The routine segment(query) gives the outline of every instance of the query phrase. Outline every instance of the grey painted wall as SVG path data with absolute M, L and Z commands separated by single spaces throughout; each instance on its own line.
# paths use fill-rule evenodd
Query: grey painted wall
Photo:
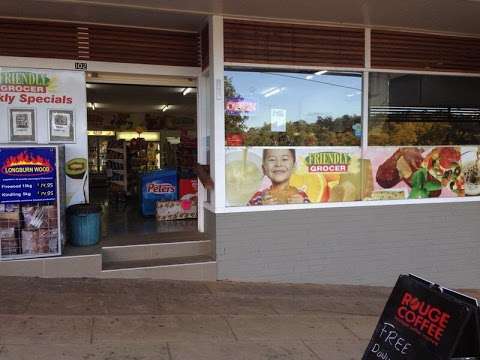
M 208 235 L 208 237 L 211 241 L 211 255 L 213 259 L 216 259 L 217 255 L 216 244 L 216 216 L 211 212 L 206 209 L 205 210 L 205 214 L 204 223 L 205 231 Z
M 218 279 L 250 281 L 297 282 L 310 283 L 341 284 L 393 285 L 399 274 L 411 272 L 450 287 L 480 287 L 480 203 L 447 203 L 441 204 L 426 204 L 345 208 L 335 208 L 228 214 L 216 214 L 206 211 L 207 221 L 210 226 L 209 232 L 216 240 Z

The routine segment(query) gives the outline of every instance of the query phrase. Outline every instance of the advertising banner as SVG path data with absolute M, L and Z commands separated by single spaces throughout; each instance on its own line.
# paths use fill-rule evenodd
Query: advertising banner
M 474 146 L 402 147 L 370 147 L 362 153 L 360 147 L 239 147 L 226 147 L 226 194 L 227 206 L 264 205 L 303 203 L 312 203 L 381 200 L 396 200 L 447 197 L 480 196 L 480 147 Z
M 143 216 L 154 216 L 156 212 L 156 201 L 176 201 L 178 196 L 177 181 L 177 174 L 175 170 L 164 170 L 160 170 L 148 172 L 143 174 L 140 179 L 141 195 L 141 208 Z
M 478 327 L 467 327 L 467 323 L 477 324 L 478 305 L 468 301 L 463 301 L 461 296 L 453 296 L 438 286 L 411 275 L 401 275 L 398 280 L 389 298 L 372 337 L 361 360 L 385 359 L 398 360 L 448 360 L 459 355 L 463 359 L 472 358 L 478 356 Z M 462 339 L 469 339 L 477 348 L 470 347 L 468 350 L 463 344 Z
M 59 255 L 61 251 L 60 244 L 63 234 L 61 227 L 61 206 L 58 201 L 60 194 L 61 185 L 58 181 L 59 170 L 58 161 L 60 149 L 55 146 L 40 146 L 28 145 L 23 147 L 17 146 L 8 146 L 0 147 L 0 260 L 8 259 L 29 258 Z
M 371 161 L 374 181 L 374 190 L 371 196 L 363 200 L 384 200 L 415 199 L 439 197 L 456 197 L 480 195 L 480 173 L 479 148 L 470 146 L 440 146 L 438 147 L 369 147 L 364 156 Z
M 87 166 L 88 149 L 86 103 L 86 90 L 85 73 L 80 71 L 70 71 L 58 70 L 0 67 L 0 125 L 5 131 L 0 131 L 0 143 L 15 144 L 19 142 L 27 143 L 47 144 L 52 143 L 65 145 L 66 200 L 67 206 L 88 201 L 88 172 Z
M 50 148 L 9 148 L 0 148 L 0 203 L 46 202 L 52 201 L 56 201 L 56 152 L 54 147 Z
M 360 200 L 363 195 L 364 189 L 373 188 L 373 182 L 363 178 L 361 169 L 369 164 L 360 160 L 361 151 L 359 147 L 297 147 L 293 148 L 283 147 L 228 147 L 226 155 L 226 190 L 227 206 L 266 205 L 301 203 L 313 203 Z

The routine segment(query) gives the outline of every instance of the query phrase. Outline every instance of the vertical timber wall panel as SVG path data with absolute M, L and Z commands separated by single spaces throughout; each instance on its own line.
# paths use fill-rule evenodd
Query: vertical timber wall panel
M 399 274 L 412 272 L 451 287 L 480 287 L 480 223 L 478 219 L 480 203 L 451 203 L 447 204 L 426 204 L 348 208 L 336 208 L 229 214 L 216 214 L 216 238 L 218 279 L 246 281 L 270 281 L 333 284 L 393 285 Z

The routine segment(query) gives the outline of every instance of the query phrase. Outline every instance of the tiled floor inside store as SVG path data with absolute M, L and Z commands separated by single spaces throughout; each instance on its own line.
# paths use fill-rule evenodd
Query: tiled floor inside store
M 102 253 L 102 247 L 123 246 L 143 244 L 153 244 L 173 242 L 206 240 L 206 234 L 198 232 L 197 219 L 190 219 L 158 222 L 154 217 L 146 217 L 142 216 L 139 208 L 139 202 L 135 199 L 130 198 L 125 201 L 109 194 L 107 187 L 98 187 L 90 189 L 90 202 L 102 206 L 102 239 L 97 245 L 84 247 L 75 247 L 67 244 L 62 254 L 66 256 L 90 255 Z
M 145 217 L 141 215 L 138 199 L 132 198 L 126 199 L 118 198 L 109 193 L 106 188 L 92 188 L 90 192 L 90 202 L 101 205 L 103 213 L 102 218 L 102 240 L 109 242 L 114 239 L 125 239 L 129 237 L 135 239 L 141 236 L 150 238 L 152 234 L 156 234 L 178 232 L 197 232 L 197 219 L 190 219 L 158 222 L 154 217 Z

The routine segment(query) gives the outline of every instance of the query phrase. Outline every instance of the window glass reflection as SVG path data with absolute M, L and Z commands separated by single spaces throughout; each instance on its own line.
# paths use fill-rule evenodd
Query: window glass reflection
M 297 72 L 227 69 L 225 73 L 225 125 L 227 146 L 351 146 L 360 144 L 361 130 L 361 89 L 362 81 L 361 74 L 355 73 L 317 71 L 307 72 Z
M 480 143 L 480 98 L 478 90 L 480 86 L 480 78 L 407 74 L 371 73 L 369 83 L 369 145 L 476 145 Z

